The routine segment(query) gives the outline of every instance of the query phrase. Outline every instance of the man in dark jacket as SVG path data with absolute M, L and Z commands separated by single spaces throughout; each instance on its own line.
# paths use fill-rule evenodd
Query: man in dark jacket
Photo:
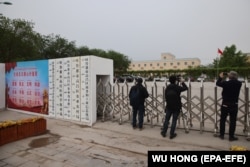
M 177 83 L 178 83 L 180 79 L 178 79 L 175 75 L 174 77 L 173 75 L 169 77 L 170 85 L 168 85 L 165 91 L 165 97 L 167 105 L 165 109 L 166 114 L 165 116 L 165 120 L 161 134 L 164 137 L 166 137 L 166 135 L 168 128 L 169 121 L 172 115 L 173 115 L 171 128 L 170 131 L 170 139 L 172 139 L 176 137 L 177 135 L 175 132 L 176 125 L 178 117 L 182 107 L 180 93 L 188 89 L 187 85 L 184 82 L 184 80 L 181 80 L 181 86 L 178 85 Z
M 145 107 L 144 102 L 145 104 L 145 99 L 149 97 L 148 91 L 147 90 L 142 84 L 143 81 L 142 78 L 138 78 L 137 81 L 136 85 L 132 86 L 129 93 L 129 98 L 131 99 L 133 95 L 132 95 L 138 88 L 139 92 L 139 96 L 137 98 L 135 103 L 130 105 L 132 105 L 133 112 L 132 125 L 134 129 L 138 126 L 136 124 L 137 122 L 137 115 L 138 113 L 139 121 L 139 128 L 141 131 L 143 127 L 144 115 L 145 111 Z
M 238 110 L 238 100 L 240 91 L 242 84 L 241 82 L 237 80 L 238 76 L 237 72 L 231 70 L 229 74 L 228 72 L 228 76 L 229 80 L 227 81 L 223 80 L 224 73 L 223 72 L 219 74 L 219 77 L 216 83 L 216 85 L 223 88 L 222 93 L 222 101 L 221 110 L 220 129 L 220 136 L 218 136 L 222 139 L 224 139 L 225 128 L 225 124 L 228 114 L 230 118 L 229 131 L 229 141 L 239 140 L 238 139 L 238 138 L 234 136 L 236 125 L 237 116 Z

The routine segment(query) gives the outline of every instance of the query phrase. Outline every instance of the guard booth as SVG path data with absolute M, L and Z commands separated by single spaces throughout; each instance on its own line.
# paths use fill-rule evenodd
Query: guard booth
M 71 121 L 76 121 L 86 125 L 91 126 L 97 121 L 97 103 L 96 98 L 97 92 L 97 84 L 99 77 L 106 81 L 113 81 L 113 60 L 92 56 L 80 56 L 76 57 L 71 57 L 55 59 L 33 61 L 10 63 L 5 63 L 6 69 L 5 67 L 6 88 L 1 90 L 6 90 L 6 94 L 7 98 L 6 103 L 8 109 L 34 114 L 40 114 L 49 117 Z

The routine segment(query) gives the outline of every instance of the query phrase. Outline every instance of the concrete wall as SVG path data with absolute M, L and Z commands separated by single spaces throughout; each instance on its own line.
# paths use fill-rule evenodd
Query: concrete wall
M 5 98 L 6 100 L 5 95 L 6 95 L 5 92 L 5 64 L 2 64 L 1 62 L 0 67 L 0 109 L 5 108 Z
M 90 60 L 91 82 L 91 100 L 92 104 L 91 107 L 92 115 L 91 115 L 93 123 L 96 122 L 97 116 L 97 112 L 96 114 L 97 108 L 97 103 L 96 98 L 97 100 L 96 94 L 97 96 L 97 89 L 96 91 L 98 81 L 96 76 L 100 76 L 102 75 L 107 77 L 102 77 L 105 83 L 105 81 L 109 81 L 113 83 L 113 60 L 109 59 L 106 59 L 94 56 L 90 56 Z
M 107 82 L 113 81 L 113 60 L 109 59 L 102 58 L 94 56 L 80 56 L 78 57 L 67 58 L 57 59 L 53 59 L 49 60 L 49 116 L 54 117 L 59 119 L 63 119 L 75 121 L 78 121 L 84 124 L 91 126 L 96 122 L 97 118 L 97 88 L 98 76 Z

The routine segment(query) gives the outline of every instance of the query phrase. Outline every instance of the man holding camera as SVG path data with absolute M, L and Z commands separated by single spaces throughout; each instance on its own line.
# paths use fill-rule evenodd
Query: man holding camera
M 234 135 L 236 127 L 236 123 L 238 110 L 238 100 L 240 91 L 242 84 L 237 78 L 238 78 L 238 76 L 237 72 L 233 71 L 230 71 L 228 74 L 223 72 L 222 71 L 219 75 L 218 81 L 217 79 L 216 85 L 223 88 L 222 93 L 221 115 L 220 124 L 220 133 L 219 137 L 223 140 L 224 138 L 225 128 L 225 124 L 228 114 L 230 118 L 229 131 L 229 141 L 234 141 L 239 139 Z M 223 80 L 224 75 L 228 75 L 229 80 L 227 81 Z
M 176 137 L 177 135 L 175 132 L 175 130 L 177 122 L 178 117 L 182 107 L 180 94 L 184 91 L 188 89 L 188 88 L 184 81 L 185 80 L 180 77 L 181 76 L 177 77 L 173 75 L 169 77 L 170 85 L 168 85 L 165 91 L 165 99 L 167 104 L 165 110 L 166 114 L 165 116 L 165 120 L 161 134 L 164 137 L 166 137 L 169 121 L 172 115 L 173 115 L 171 127 L 170 132 L 170 139 L 172 139 Z M 181 86 L 179 86 L 179 81 L 181 84 Z

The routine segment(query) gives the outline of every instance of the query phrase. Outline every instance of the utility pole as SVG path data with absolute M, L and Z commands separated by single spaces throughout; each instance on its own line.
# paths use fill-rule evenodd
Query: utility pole
M 8 5 L 12 5 L 12 3 L 10 2 L 0 2 L 0 4 Z M 2 13 L 0 13 L 0 18 L 2 15 Z

